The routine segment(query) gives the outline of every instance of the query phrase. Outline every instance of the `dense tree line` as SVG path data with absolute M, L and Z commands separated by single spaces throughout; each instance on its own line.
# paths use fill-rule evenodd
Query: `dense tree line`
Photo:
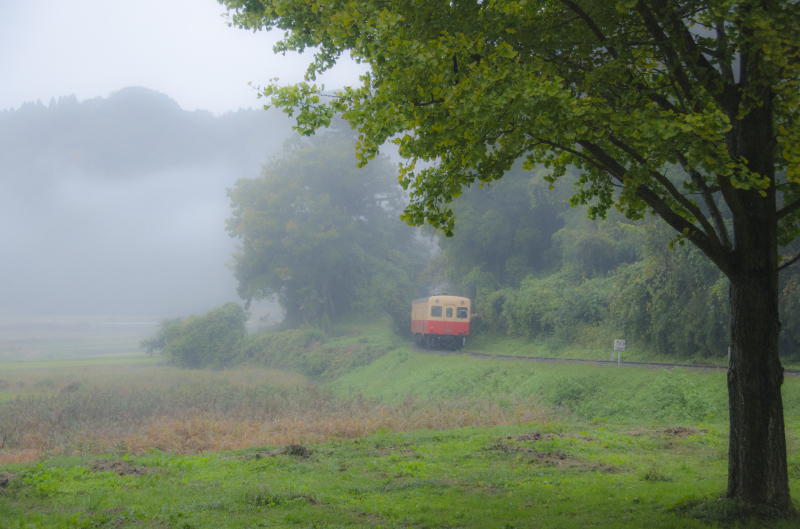
M 585 207 L 570 207 L 568 196 L 579 175 L 573 168 L 555 190 L 548 191 L 542 177 L 546 170 L 524 171 L 517 167 L 499 181 L 487 186 L 466 190 L 452 205 L 458 224 L 453 237 L 438 239 L 441 251 L 427 271 L 442 288 L 472 297 L 476 304 L 476 327 L 487 332 L 547 341 L 555 347 L 578 345 L 608 345 L 610 338 L 626 336 L 633 346 L 672 357 L 724 357 L 730 344 L 729 284 L 724 275 L 694 246 L 679 243 L 667 226 L 653 218 L 636 224 L 612 210 L 606 220 L 590 221 Z M 800 359 L 800 333 L 795 322 L 800 321 L 800 305 L 796 301 L 800 288 L 800 273 L 788 270 L 781 283 L 780 305 L 782 318 L 781 353 L 785 358 Z M 517 246 L 521 234 L 537 234 Z
M 638 224 L 613 211 L 604 220 L 590 221 L 585 207 L 569 205 L 570 188 L 581 176 L 574 167 L 556 189 L 549 191 L 544 168 L 527 171 L 518 166 L 501 180 L 480 188 L 467 189 L 451 206 L 460 223 L 453 237 L 438 237 L 439 252 L 431 255 L 411 230 L 396 218 L 403 204 L 391 163 L 387 157 L 359 171 L 350 157 L 356 137 L 348 128 L 339 126 L 311 138 L 292 137 L 264 167 L 261 178 L 241 179 L 229 193 L 233 210 L 227 231 L 241 243 L 231 263 L 245 307 L 251 299 L 277 298 L 286 313 L 281 329 L 304 327 L 326 328 L 331 321 L 356 315 L 367 319 L 389 313 L 397 331 L 404 332 L 408 322 L 408 308 L 413 297 L 446 291 L 467 295 L 475 301 L 473 331 L 545 341 L 553 347 L 607 346 L 613 337 L 626 337 L 633 347 L 677 358 L 709 358 L 727 355 L 730 320 L 728 279 L 696 248 L 676 241 L 670 229 L 654 218 Z M 189 367 L 220 365 L 257 356 L 258 343 L 226 339 L 226 354 L 210 354 L 190 327 L 213 327 L 202 318 L 216 321 L 220 315 L 213 311 L 199 318 L 164 320 L 160 333 L 142 344 L 149 352 L 162 349 L 173 363 Z M 800 359 L 800 272 L 793 270 L 783 278 L 780 302 L 784 326 L 780 350 L 786 358 Z M 221 313 L 234 311 L 229 303 Z
M 141 87 L 128 87 L 112 93 L 106 98 L 94 98 L 79 102 L 74 95 L 51 99 L 47 106 L 40 101 L 23 104 L 20 108 L 0 111 L 0 164 L 4 169 L 0 176 L 24 175 L 28 178 L 74 172 L 109 178 L 131 177 L 182 166 L 224 162 L 241 166 L 255 165 L 263 159 L 264 153 L 291 133 L 289 122 L 279 114 L 247 109 L 216 116 L 210 112 L 181 110 L 178 103 L 165 94 Z

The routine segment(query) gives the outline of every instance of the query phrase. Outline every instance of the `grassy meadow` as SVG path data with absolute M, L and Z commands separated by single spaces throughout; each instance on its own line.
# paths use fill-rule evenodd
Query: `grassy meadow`
M 99 355 L 81 360 L 0 363 L 0 527 L 317 527 L 426 527 L 522 528 L 527 527 L 739 527 L 739 506 L 720 499 L 727 479 L 727 417 L 724 373 L 545 363 L 420 353 L 398 340 L 364 335 L 372 330 L 361 329 L 310 347 L 311 360 L 322 354 L 342 357 L 318 378 L 257 362 L 225 371 L 180 370 L 143 355 Z M 800 378 L 787 378 L 784 387 L 791 488 L 800 505 Z M 748 524 L 755 527 L 796 527 L 795 521 L 760 520 Z M 386 351 L 377 356 L 375 343 L 384 344 Z

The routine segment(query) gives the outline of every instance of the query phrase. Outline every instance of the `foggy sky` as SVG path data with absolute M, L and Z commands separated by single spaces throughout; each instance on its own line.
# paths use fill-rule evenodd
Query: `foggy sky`
M 142 88 L 126 88 L 105 99 L 93 99 L 81 104 L 68 97 L 48 106 L 28 104 L 12 112 L 0 112 L 0 313 L 5 316 L 52 315 L 98 315 L 181 316 L 203 313 L 228 301 L 237 301 L 236 281 L 227 266 L 236 243 L 225 233 L 225 219 L 231 216 L 226 190 L 238 179 L 258 177 L 261 163 L 279 149 L 290 132 L 289 119 L 277 111 L 252 110 L 216 117 L 203 113 L 182 111 L 167 95 Z M 281 319 L 277 308 L 261 306 L 254 313 L 271 312 L 273 321 Z
M 132 2 L 116 2 L 104 0 L 26 0 L 22 2 L 0 1 L 0 63 L 4 75 L 0 95 L 0 110 L 19 107 L 24 102 L 41 99 L 46 105 L 50 98 L 75 94 L 79 100 L 108 95 L 127 86 L 143 86 L 168 94 L 185 110 L 203 109 L 217 113 L 249 107 L 258 108 L 263 102 L 247 84 L 266 85 L 273 76 L 286 84 L 300 81 L 312 54 L 277 56 L 272 53 L 272 46 L 283 34 L 279 31 L 255 33 L 228 27 L 221 16 L 225 11 L 216 0 L 139 0 Z M 357 83 L 365 68 L 349 60 L 319 78 L 329 89 Z
M 226 301 L 236 301 L 236 281 L 225 267 L 234 244 L 224 232 L 224 220 L 228 215 L 224 190 L 237 175 L 228 166 L 192 167 L 155 173 L 124 181 L 101 181 L 82 174 L 58 174 L 43 187 L 41 182 L 18 183 L 13 190 L 3 185 L 0 200 L 0 243 L 4 252 L 3 276 L 0 280 L 0 312 L 8 314 L 99 314 L 173 316 L 200 313 Z

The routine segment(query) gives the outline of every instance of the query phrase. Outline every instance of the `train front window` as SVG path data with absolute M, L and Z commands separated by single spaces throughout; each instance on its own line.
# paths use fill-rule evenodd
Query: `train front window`
M 453 314 L 453 309 L 451 308 L 447 308 L 446 311 L 446 317 L 448 318 L 452 318 Z
M 457 318 L 464 319 L 468 318 L 468 308 L 464 307 L 460 307 L 458 308 L 457 309 Z
M 442 307 L 440 306 L 434 306 L 432 307 L 431 308 L 431 317 L 441 317 L 442 315 Z

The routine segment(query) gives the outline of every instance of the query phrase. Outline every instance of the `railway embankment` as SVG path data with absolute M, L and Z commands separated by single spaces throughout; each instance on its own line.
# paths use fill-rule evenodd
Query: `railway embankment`
M 615 363 L 598 361 L 568 362 L 561 358 L 550 361 L 533 361 L 529 358 L 513 358 L 506 356 L 422 352 L 411 347 L 394 349 L 367 365 L 357 367 L 327 384 L 336 394 L 345 395 L 360 393 L 367 397 L 395 401 L 404 399 L 409 395 L 434 399 L 458 399 L 513 398 L 534 396 L 551 409 L 588 420 L 639 423 L 643 420 L 655 423 L 685 423 L 726 422 L 728 413 L 725 369 L 691 369 L 670 365 L 641 365 L 633 363 L 623 368 Z M 785 415 L 789 423 L 800 423 L 800 377 L 787 377 L 783 388 Z

